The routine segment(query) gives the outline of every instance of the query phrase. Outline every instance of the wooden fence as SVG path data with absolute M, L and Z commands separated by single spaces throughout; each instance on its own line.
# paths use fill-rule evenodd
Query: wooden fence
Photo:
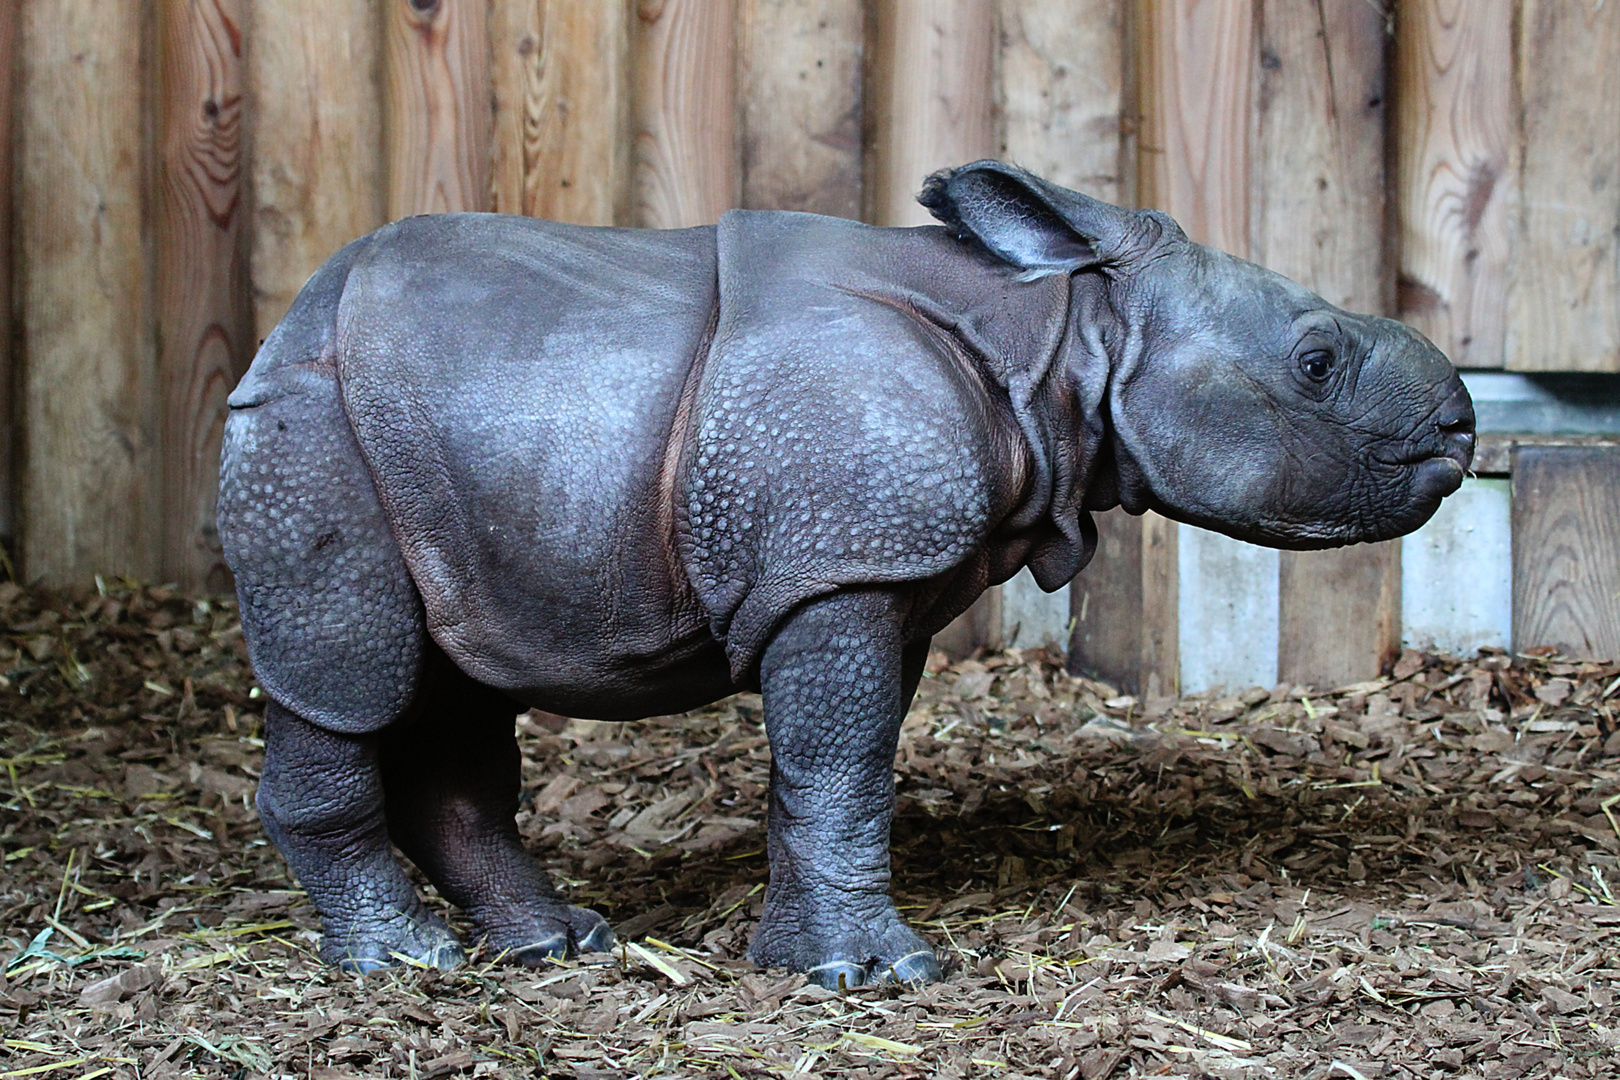
M 226 394 L 309 273 L 344 242 L 398 216 L 486 208 L 583 222 L 668 227 L 710 222 L 732 205 L 809 210 L 904 226 L 927 220 L 911 197 L 931 169 L 999 155 L 1104 199 L 1166 208 L 1198 238 L 1282 270 L 1351 309 L 1397 313 L 1427 331 L 1463 365 L 1526 370 L 1620 371 L 1620 4 L 1584 0 L 678 0 L 0 0 L 0 268 L 1 367 L 0 522 L 24 577 L 73 582 L 106 571 L 221 587 L 227 582 L 212 524 L 214 477 Z M 1373 671 L 1398 643 L 1399 556 L 1386 545 L 1277 559 L 1278 673 L 1293 682 L 1332 682 Z M 1148 689 L 1177 681 L 1178 527 L 1159 518 L 1106 517 L 1103 555 L 1076 590 L 1076 648 L 1088 663 Z M 993 598 L 957 632 L 993 640 Z

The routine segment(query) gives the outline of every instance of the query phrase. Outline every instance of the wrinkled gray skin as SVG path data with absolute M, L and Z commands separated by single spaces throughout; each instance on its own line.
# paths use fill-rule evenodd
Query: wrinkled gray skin
M 345 248 L 311 279 L 230 400 L 218 514 L 253 662 L 269 698 L 260 815 L 324 918 L 323 956 L 354 971 L 388 966 L 396 953 L 446 967 L 462 956 L 451 930 L 422 906 L 389 847 L 391 838 L 496 948 L 528 963 L 613 942 L 598 914 L 566 904 L 519 844 L 514 714 L 528 705 L 582 718 L 631 719 L 682 711 L 742 689 L 761 689 L 773 758 L 766 909 L 750 950 L 756 963 L 805 971 L 827 986 L 940 978 L 933 948 L 902 922 L 888 895 L 893 753 L 933 633 L 1024 564 L 1051 590 L 1082 569 L 1096 540 L 1088 511 L 1124 504 L 1276 547 L 1313 548 L 1389 538 L 1417 528 L 1460 483 L 1473 449 L 1471 404 L 1449 362 L 1421 336 L 1389 320 L 1345 313 L 1276 274 L 1190 242 L 1167 216 L 1110 207 L 991 161 L 932 177 L 922 197 L 944 226 L 891 230 L 796 213 L 730 212 L 718 226 L 666 232 L 586 228 L 508 217 L 457 214 L 399 221 Z

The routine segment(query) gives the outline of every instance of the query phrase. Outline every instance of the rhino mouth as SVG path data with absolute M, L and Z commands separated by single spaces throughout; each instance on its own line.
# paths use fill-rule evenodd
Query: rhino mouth
M 1366 531 L 1379 539 L 1386 539 L 1411 532 L 1422 525 L 1438 508 L 1442 500 L 1460 488 L 1472 458 L 1471 447 L 1465 453 L 1459 447 L 1449 446 L 1441 450 L 1416 451 L 1378 460 L 1386 467 L 1399 470 L 1407 479 L 1395 489 L 1402 493 L 1396 497 L 1399 505 L 1387 505 Z
M 1410 464 L 1416 473 L 1414 488 L 1423 493 L 1437 492 L 1441 498 L 1450 494 L 1460 487 L 1466 475 L 1468 458 L 1460 460 L 1454 454 L 1444 453 L 1429 456 Z
M 1438 443 L 1429 442 L 1388 455 L 1374 453 L 1373 458 L 1384 465 L 1397 468 L 1440 469 L 1450 467 L 1465 475 L 1472 463 L 1476 441 L 1474 432 L 1470 429 L 1445 432 Z

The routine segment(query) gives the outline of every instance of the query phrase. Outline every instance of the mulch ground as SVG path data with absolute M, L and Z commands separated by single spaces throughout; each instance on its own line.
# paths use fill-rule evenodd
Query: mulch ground
M 521 823 L 531 848 L 579 901 L 608 913 L 625 943 L 614 952 L 530 972 L 477 952 L 462 970 L 345 978 L 315 960 L 316 920 L 260 829 L 250 802 L 261 757 L 260 714 L 232 603 L 110 582 L 76 597 L 0 584 L 0 1078 L 222 1076 L 1138 1077 L 1591 1077 L 1620 1075 L 1620 738 L 1607 697 L 1620 687 L 1620 666 L 1489 654 L 1464 661 L 1407 653 L 1387 678 L 1322 694 L 1297 685 L 1147 702 L 1066 674 L 1043 654 L 1008 652 L 950 666 L 937 656 L 903 731 L 894 863 L 900 908 L 937 943 L 953 974 L 942 986 L 833 994 L 744 959 L 766 878 L 763 820 L 768 757 L 758 698 L 744 695 L 690 715 L 628 726 L 522 717 L 526 791 Z

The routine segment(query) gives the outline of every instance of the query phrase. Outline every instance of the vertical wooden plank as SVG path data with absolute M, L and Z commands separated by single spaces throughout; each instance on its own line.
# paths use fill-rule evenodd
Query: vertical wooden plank
M 1004 158 L 1059 184 L 1112 203 L 1131 202 L 1136 194 L 1123 188 L 1122 119 L 1128 49 L 1125 34 L 1126 5 L 1115 0 L 1083 0 L 1059 5 L 1046 0 L 999 0 L 999 64 Z
M 1145 653 L 1143 520 L 1118 508 L 1093 516 L 1100 537 L 1094 559 L 1071 584 L 1071 616 L 1074 626 L 1069 645 L 1069 669 L 1108 682 L 1136 695 L 1143 692 L 1143 658 Z
M 1358 0 L 1325 0 L 1323 4 L 1304 5 L 1284 0 L 1262 0 L 1259 36 L 1259 90 L 1256 104 L 1251 193 L 1255 260 L 1310 287 L 1332 303 L 1354 312 L 1381 313 L 1385 308 L 1384 283 L 1386 22 L 1377 6 Z
M 242 183 L 243 131 L 242 0 L 158 0 L 157 22 L 160 98 L 157 116 L 159 187 L 155 235 L 157 356 L 162 407 L 161 464 L 164 527 L 162 577 L 192 587 L 227 588 L 230 581 L 213 523 L 219 455 L 228 395 L 251 356 Z
M 1173 695 L 1180 691 L 1180 656 L 1181 650 L 1179 617 L 1180 595 L 1179 564 L 1179 539 L 1182 525 L 1149 511 L 1140 518 L 1142 550 L 1142 650 L 1137 679 L 1141 692 L 1150 697 Z
M 493 120 L 486 10 L 481 0 L 390 0 L 385 17 L 385 142 L 387 157 L 387 215 L 392 219 L 414 214 L 484 210 L 490 201 L 490 150 Z
M 16 539 L 17 480 L 15 454 L 18 435 L 16 424 L 17 357 L 13 349 L 12 318 L 13 281 L 12 234 L 14 220 L 12 210 L 13 136 L 17 128 L 14 115 L 14 93 L 19 27 L 19 0 L 3 0 L 0 4 L 0 549 L 9 548 Z
M 630 186 L 629 6 L 626 0 L 492 0 L 489 10 L 494 108 L 490 210 L 585 224 L 604 225 L 628 223 Z
M 1233 690 L 1255 686 L 1272 686 L 1277 682 L 1279 551 L 1240 542 L 1204 528 L 1184 526 L 1178 529 L 1179 602 L 1177 609 L 1179 636 L 1179 685 L 1182 692 L 1197 693 L 1222 687 Z
M 1284 0 L 1262 0 L 1259 35 L 1259 73 L 1251 196 L 1255 260 L 1307 285 L 1333 303 L 1352 311 L 1379 312 L 1385 310 L 1385 16 L 1375 6 L 1353 0 L 1304 5 Z M 1371 678 L 1400 652 L 1399 542 L 1322 551 L 1280 553 L 1277 673 L 1282 682 L 1334 687 Z
M 994 113 L 995 0 L 893 0 L 875 6 L 867 111 L 871 140 L 867 148 L 866 218 L 877 224 L 896 226 L 932 223 L 932 218 L 914 199 L 928 173 L 994 155 L 998 147 Z
M 1397 540 L 1319 552 L 1281 552 L 1279 560 L 1279 641 L 1278 672 L 1280 681 L 1329 688 L 1374 678 L 1399 656 L 1401 641 L 1401 542 Z
M 861 87 L 865 18 L 861 0 L 741 0 L 741 159 L 742 205 L 752 208 L 794 210 L 858 219 L 861 207 Z
M 1513 648 L 1515 652 L 1548 644 L 1575 658 L 1606 660 L 1620 659 L 1620 502 L 1620 448 L 1609 446 L 1518 446 L 1512 458 L 1513 575 Z
M 1508 212 L 1515 180 L 1509 167 L 1512 138 L 1512 27 L 1514 0 L 1402 0 L 1397 4 L 1395 182 L 1399 226 L 1400 272 L 1398 294 L 1400 317 L 1428 335 L 1457 365 L 1496 368 L 1503 364 L 1507 271 L 1512 248 Z
M 1007 647 L 1031 648 L 1042 647 L 1067 651 L 1071 634 L 1071 586 L 1066 584 L 1050 594 L 1042 590 L 1029 569 L 1025 567 L 999 587 L 1001 596 L 1001 639 Z
M 22 255 L 21 311 L 26 353 L 21 400 L 25 425 L 21 552 L 23 576 L 61 582 L 85 579 L 94 572 L 128 573 L 149 578 L 158 570 L 158 523 L 154 505 L 154 370 L 151 333 L 146 311 L 142 180 L 143 4 L 59 0 L 23 6 L 18 231 Z
M 1252 5 L 1218 0 L 1143 0 L 1138 20 L 1142 112 L 1140 204 L 1170 212 L 1193 239 L 1242 257 L 1249 255 L 1250 137 L 1255 21 Z
M 251 0 L 247 45 L 253 210 L 251 268 L 255 339 L 263 339 L 280 319 L 310 274 L 341 246 L 384 222 L 381 94 L 379 82 L 380 22 L 377 8 L 368 0 Z
M 1620 371 L 1620 4 L 1571 3 L 1564 0 L 1524 0 L 1518 50 L 1521 128 L 1518 152 L 1520 198 L 1519 229 L 1509 288 L 1506 367 L 1530 371 Z
M 1100 677 L 1130 693 L 1157 696 L 1175 692 L 1179 681 L 1179 593 L 1177 524 L 1151 513 L 1137 518 L 1117 509 L 1094 516 L 1100 537 L 1097 555 L 1070 587 L 1072 625 L 1069 662 L 1071 670 Z M 1162 185 L 1143 176 L 1162 165 L 1163 147 L 1151 143 L 1162 124 L 1157 117 L 1161 95 L 1155 79 L 1160 60 L 1146 54 L 1157 44 L 1148 31 L 1155 14 L 1147 0 L 1131 0 L 1118 6 L 1120 42 L 1112 54 L 1120 59 L 1120 152 L 1116 201 L 1130 206 Z M 1033 111 L 1014 102 L 1019 77 L 1013 66 L 1029 60 L 1018 55 L 1017 34 L 1030 28 L 1029 19 L 1003 6 L 1003 77 L 1007 82 L 1007 142 L 1010 155 L 1020 143 L 1016 115 Z M 1045 94 L 1044 79 L 1035 85 Z
M 1093 516 L 1100 536 L 1097 556 L 1071 585 L 1071 616 L 1074 628 L 1070 641 L 1069 669 L 1101 678 L 1127 692 L 1156 698 L 1177 693 L 1180 685 L 1180 653 L 1179 524 L 1154 513 L 1133 516 L 1118 508 Z
M 634 33 L 635 109 L 634 213 L 636 225 L 673 228 L 712 223 L 738 203 L 740 190 L 736 110 L 736 0 L 638 0 Z

